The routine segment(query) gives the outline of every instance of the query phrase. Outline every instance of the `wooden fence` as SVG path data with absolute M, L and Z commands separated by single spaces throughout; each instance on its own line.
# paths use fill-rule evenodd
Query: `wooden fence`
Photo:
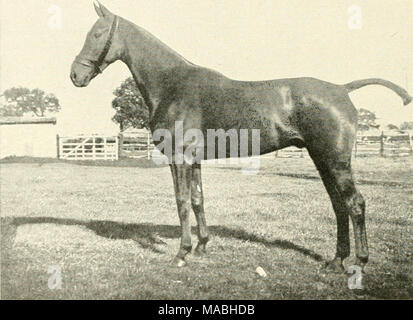
M 58 159 L 73 160 L 112 160 L 110 161 L 118 160 L 118 148 L 119 140 L 117 136 L 88 135 L 66 136 L 61 137 L 57 135 Z
M 409 131 L 404 132 L 398 131 L 381 131 L 380 133 L 367 135 L 360 133 L 358 134 L 356 143 L 352 153 L 356 157 L 378 156 L 387 157 L 394 157 L 413 156 L 413 148 L 412 133 Z
M 86 136 L 82 135 L 67 137 L 61 137 L 57 136 L 58 158 L 70 160 L 118 160 L 120 156 L 135 158 L 144 158 L 151 159 L 154 147 L 151 135 L 148 131 L 141 130 L 130 132 L 125 132 L 117 136 L 106 136 L 96 135 Z M 380 133 L 367 135 L 359 132 L 353 151 L 353 157 L 364 157 L 373 156 L 392 157 L 413 156 L 413 137 L 412 132 L 388 131 L 383 131 Z M 299 149 L 294 147 L 290 147 L 275 152 L 275 157 L 286 158 L 294 157 L 299 158 L 309 157 L 307 149 Z
M 300 149 L 295 147 L 289 147 L 284 149 L 276 151 L 275 153 L 275 157 L 284 158 L 302 158 L 307 157 L 309 156 L 308 151 L 304 148 Z
M 138 130 L 136 131 L 120 133 L 119 138 L 120 142 L 119 149 L 119 155 L 134 158 L 145 158 L 150 159 L 154 146 L 150 132 L 145 130 Z
M 367 134 L 360 132 L 357 136 L 357 140 L 353 149 L 353 157 L 359 157 L 378 156 L 387 157 L 394 157 L 413 156 L 413 137 L 412 132 L 408 131 L 403 132 L 399 131 L 383 131 L 372 134 Z M 290 147 L 285 149 L 277 151 L 275 155 L 277 157 L 289 158 L 292 157 L 309 157 L 308 153 L 306 149 L 299 149 L 294 147 Z

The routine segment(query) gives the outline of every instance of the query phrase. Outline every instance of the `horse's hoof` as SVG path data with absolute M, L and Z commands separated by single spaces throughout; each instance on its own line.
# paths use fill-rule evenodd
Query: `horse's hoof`
M 337 273 L 345 273 L 345 269 L 342 263 L 341 259 L 333 259 L 333 260 L 326 262 L 323 268 L 323 269 L 327 271 L 331 271 Z
M 177 257 L 175 257 L 173 261 L 173 264 L 178 267 L 180 268 L 185 266 L 186 264 L 185 260 L 181 258 Z
M 205 246 L 206 245 L 198 244 L 194 251 L 194 255 L 197 256 L 202 256 L 206 255 L 207 252 Z

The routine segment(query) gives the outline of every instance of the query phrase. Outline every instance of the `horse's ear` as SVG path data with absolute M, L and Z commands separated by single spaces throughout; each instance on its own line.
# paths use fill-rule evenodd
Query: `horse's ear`
M 93 2 L 95 10 L 99 17 L 103 17 L 103 13 L 100 7 L 100 4 L 97 0 L 97 2 L 95 1 Z
M 100 7 L 101 13 L 102 13 L 104 17 L 111 16 L 113 15 L 109 10 L 98 1 Z

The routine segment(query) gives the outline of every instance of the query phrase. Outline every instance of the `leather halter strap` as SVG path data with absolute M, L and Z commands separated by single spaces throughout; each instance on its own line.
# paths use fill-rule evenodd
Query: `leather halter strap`
M 108 38 L 102 51 L 98 58 L 95 60 L 87 58 L 84 58 L 79 55 L 75 58 L 75 62 L 81 65 L 89 67 L 93 69 L 98 73 L 102 73 L 102 71 L 101 66 L 105 59 L 109 51 L 112 44 L 113 39 L 115 32 L 118 28 L 119 20 L 118 16 L 115 15 L 111 27 Z

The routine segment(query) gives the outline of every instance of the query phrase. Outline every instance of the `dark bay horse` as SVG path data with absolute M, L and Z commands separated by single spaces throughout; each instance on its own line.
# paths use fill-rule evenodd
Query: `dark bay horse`
M 152 132 L 161 128 L 169 130 L 173 133 L 177 121 L 182 121 L 184 131 L 195 128 L 205 133 L 207 129 L 260 129 L 260 154 L 267 153 L 291 146 L 308 149 L 332 202 L 337 221 L 337 244 L 335 258 L 326 266 L 335 270 L 343 270 L 343 260 L 350 255 L 349 218 L 353 221 L 355 240 L 356 264 L 362 267 L 368 262 L 368 248 L 365 223 L 365 201 L 355 185 L 351 165 L 351 154 L 356 135 L 357 112 L 348 95 L 352 91 L 368 85 L 382 85 L 392 90 L 403 99 L 405 105 L 413 100 L 404 89 L 388 81 L 380 79 L 370 79 L 354 81 L 344 85 L 338 85 L 311 78 L 302 78 L 249 82 L 232 80 L 215 71 L 192 64 L 143 29 L 128 21 L 115 15 L 100 4 L 94 6 L 99 18 L 88 34 L 83 48 L 73 63 L 70 76 L 75 86 L 84 87 L 110 64 L 118 60 L 123 61 L 129 68 L 150 112 L 150 127 Z M 173 161 L 170 165 L 172 173 L 181 228 L 181 243 L 179 251 L 174 261 L 179 266 L 185 265 L 185 256 L 192 250 L 189 217 L 191 206 L 196 216 L 199 242 L 195 250 L 197 254 L 205 253 L 209 235 L 205 217 L 200 164 L 178 163 Z

